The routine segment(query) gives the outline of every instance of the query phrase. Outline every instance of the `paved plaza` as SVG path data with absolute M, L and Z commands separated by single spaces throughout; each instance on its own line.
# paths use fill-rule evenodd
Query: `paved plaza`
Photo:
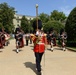
M 35 58 L 33 50 L 33 44 L 28 44 L 30 45 L 23 47 L 25 48 L 21 48 L 19 53 L 16 53 L 15 46 L 15 40 L 11 40 L 9 46 L 4 47 L 4 49 L 0 49 L 0 75 L 36 75 L 35 62 Z M 62 51 L 62 49 L 58 47 L 54 47 L 54 51 L 52 52 L 48 49 L 49 50 L 46 50 L 44 55 L 43 56 L 41 64 L 42 64 L 42 75 L 76 75 L 76 52 L 68 51 L 70 50 Z M 49 46 L 47 47 L 49 48 Z

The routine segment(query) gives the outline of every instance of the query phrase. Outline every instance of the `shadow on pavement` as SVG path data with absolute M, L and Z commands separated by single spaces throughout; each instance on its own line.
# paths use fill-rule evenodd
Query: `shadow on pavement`
M 0 51 L 0 52 L 4 52 L 2 51 Z
M 30 47 L 35 47 L 31 45 Z
M 13 49 L 13 51 L 17 53 L 16 49 Z M 22 50 L 19 50 L 20 53 Z
M 25 62 L 24 64 L 26 68 L 30 68 L 32 70 L 37 74 L 36 68 L 36 64 L 34 64 L 31 62 Z
M 53 50 L 58 50 L 63 51 L 63 49 L 61 47 L 57 48 L 53 47 Z M 48 51 L 51 51 L 51 48 L 47 48 Z
M 53 49 L 58 50 L 63 51 L 63 50 L 60 46 L 59 48 L 55 48 Z

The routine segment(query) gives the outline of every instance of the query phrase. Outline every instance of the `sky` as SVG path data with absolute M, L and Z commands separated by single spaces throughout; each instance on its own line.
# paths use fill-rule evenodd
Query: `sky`
M 53 13 L 53 10 L 58 10 L 59 12 L 63 12 L 67 17 L 71 11 L 75 6 L 76 8 L 76 0 L 0 0 L 0 4 L 6 2 L 9 6 L 14 7 L 17 12 L 16 14 L 24 15 L 35 16 L 36 16 L 36 4 L 38 4 L 38 16 L 40 13 L 44 13 L 50 15 L 52 11 Z

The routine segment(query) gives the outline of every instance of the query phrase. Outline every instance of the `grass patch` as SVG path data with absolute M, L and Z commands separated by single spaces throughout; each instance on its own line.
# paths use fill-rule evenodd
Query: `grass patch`
M 66 47 L 71 50 L 76 51 L 76 47 Z

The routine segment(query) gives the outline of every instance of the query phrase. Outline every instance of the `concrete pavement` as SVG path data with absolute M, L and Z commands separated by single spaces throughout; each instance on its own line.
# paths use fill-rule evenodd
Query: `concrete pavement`
M 11 40 L 9 46 L 7 46 L 3 49 L 0 49 L 0 75 L 36 75 L 35 64 L 35 59 L 33 49 L 33 44 L 29 44 L 29 46 L 25 46 L 24 48 L 21 48 L 19 53 L 16 53 L 15 46 L 15 40 Z M 41 65 L 42 63 L 42 75 L 76 75 L 76 52 L 68 51 L 68 50 L 66 51 L 62 51 L 61 48 L 57 47 L 54 47 L 54 51 L 52 53 L 50 50 L 46 50 L 44 55 L 43 56 L 42 61 Z

